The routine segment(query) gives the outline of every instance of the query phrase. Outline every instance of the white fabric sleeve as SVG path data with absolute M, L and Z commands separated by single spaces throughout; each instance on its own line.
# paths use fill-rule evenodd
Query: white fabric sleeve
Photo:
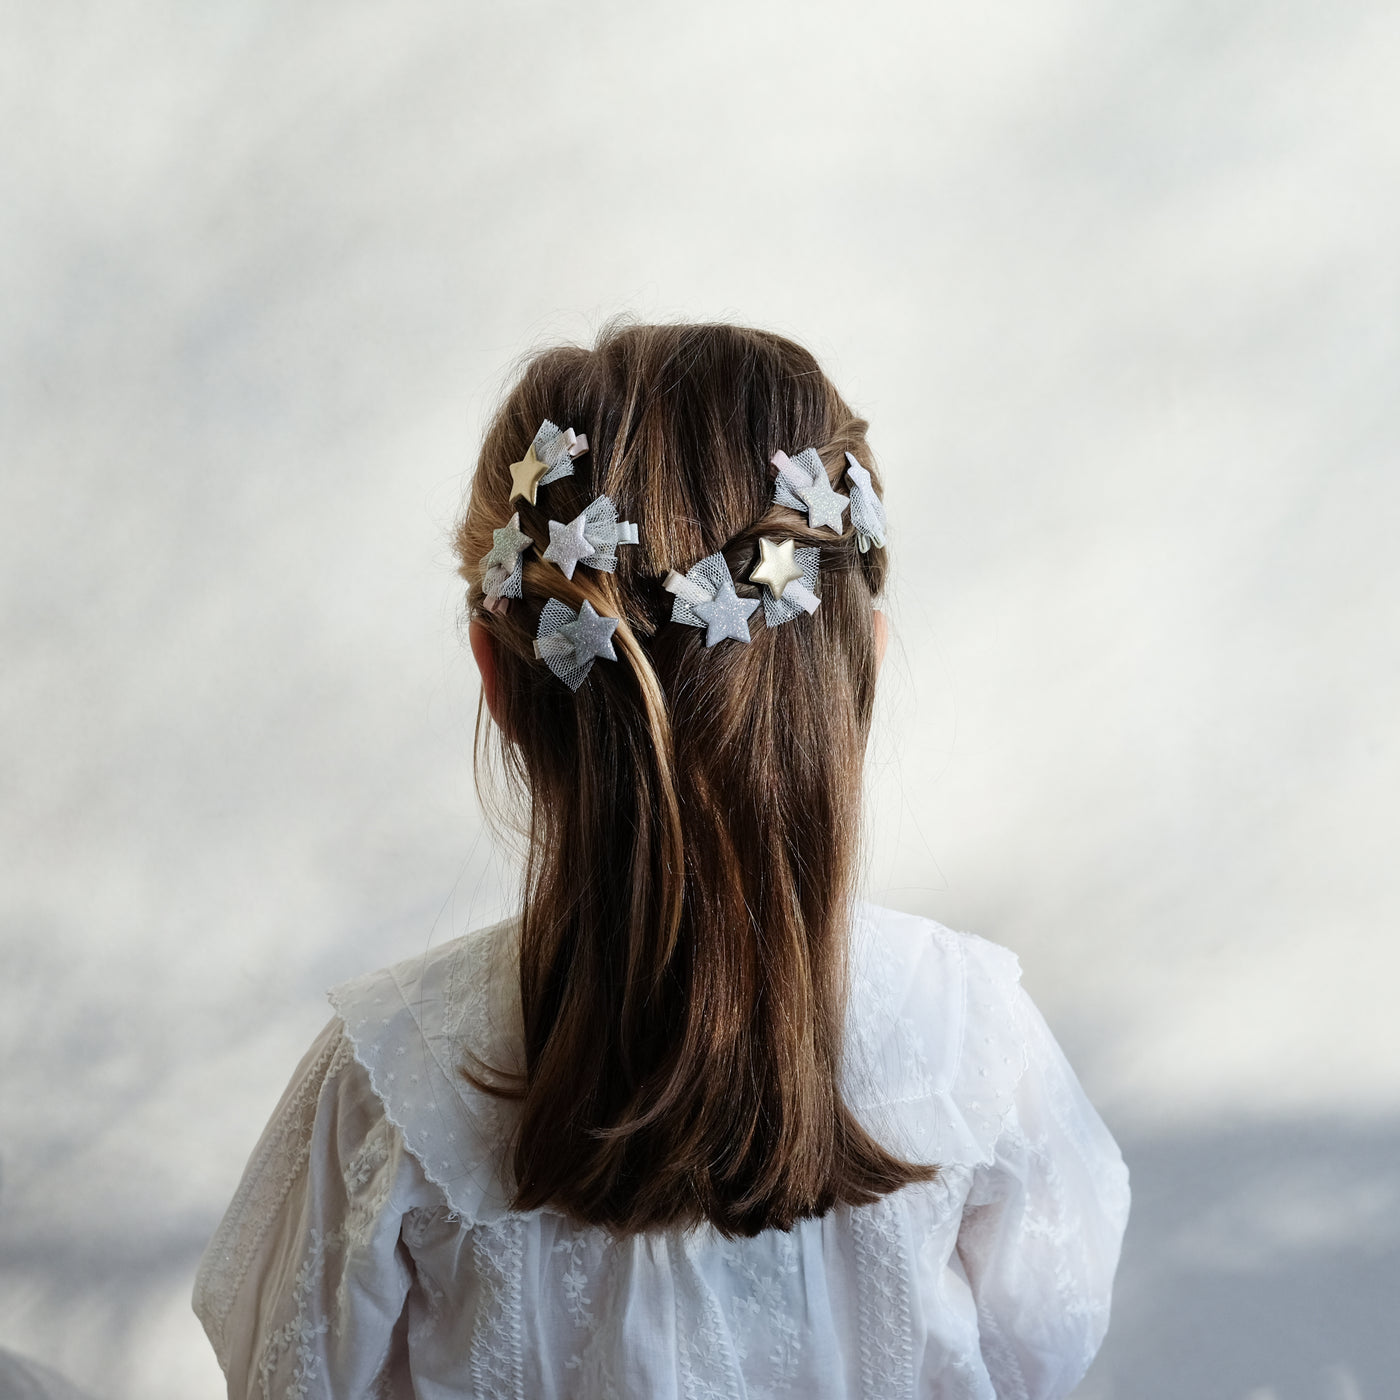
M 1018 987 L 1013 1008 L 1026 1046 L 1027 1065 L 996 1146 L 995 1160 L 975 1171 L 956 1248 L 976 1302 L 982 1355 L 999 1400 L 1060 1400 L 1078 1384 L 1098 1350 L 1108 1325 L 1111 1289 L 1129 1206 L 1128 1176 L 1116 1144 L 1089 1101 L 1049 1029 L 1026 993 Z
M 409 1395 L 403 1314 L 412 1273 L 400 1235 L 403 1216 L 431 1190 L 372 1091 L 337 1018 L 323 1031 L 302 1061 L 252 1155 L 237 1193 L 200 1265 L 193 1302 L 225 1373 L 230 1400 L 299 1400 L 312 1395 L 335 1395 L 338 1400 Z

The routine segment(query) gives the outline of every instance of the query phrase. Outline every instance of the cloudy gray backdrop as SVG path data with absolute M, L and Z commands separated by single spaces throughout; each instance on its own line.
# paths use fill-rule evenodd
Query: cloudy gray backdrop
M 1110 1341 L 1080 1395 L 1090 1400 L 1378 1400 L 1400 1372 L 1400 1054 L 1395 989 L 1400 438 L 1400 12 L 1386 3 L 775 3 L 328 3 L 15 0 L 0 6 L 0 829 L 4 938 L 0 999 L 0 1344 L 42 1359 L 109 1400 L 202 1400 L 220 1387 L 187 1300 L 195 1261 L 292 1066 L 325 1017 L 324 985 L 452 935 L 508 906 L 512 875 L 482 833 L 468 769 L 475 680 L 457 634 L 460 599 L 446 537 L 487 411 L 522 348 L 589 334 L 609 314 L 739 318 L 803 338 L 870 420 L 891 508 L 896 638 L 871 757 L 871 893 L 1007 943 L 1130 1156 L 1137 1193 Z

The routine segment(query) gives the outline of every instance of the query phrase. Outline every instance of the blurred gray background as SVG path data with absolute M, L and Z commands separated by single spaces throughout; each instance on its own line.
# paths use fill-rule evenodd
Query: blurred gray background
M 590 334 L 607 315 L 740 319 L 803 339 L 871 424 L 891 511 L 896 639 L 871 752 L 868 887 L 873 897 L 1007 943 L 1130 1159 L 1137 1193 L 1108 1345 L 1078 1394 L 1086 1400 L 1375 1400 L 1400 1393 L 1400 1035 L 1397 1026 L 1400 396 L 1400 14 L 1391 3 L 872 3 L 325 3 L 14 0 L 0 5 L 0 830 L 3 957 L 0 961 L 0 1340 L 108 1400 L 213 1400 L 219 1374 L 187 1304 L 195 1262 L 295 1061 L 326 1017 L 325 985 L 448 938 L 510 906 L 514 875 L 482 831 L 469 776 L 475 689 L 447 538 L 486 415 L 522 349 Z

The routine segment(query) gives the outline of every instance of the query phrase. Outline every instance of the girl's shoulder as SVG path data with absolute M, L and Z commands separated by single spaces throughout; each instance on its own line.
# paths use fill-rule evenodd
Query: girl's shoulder
M 468 1222 L 497 1218 L 508 1210 L 509 1190 L 504 1158 L 514 1109 L 512 1100 L 487 1092 L 469 1077 L 469 1070 L 491 1082 L 519 1072 L 522 1041 L 518 986 L 518 918 L 511 918 L 430 948 L 424 953 L 336 986 L 329 994 L 354 1059 L 365 1073 L 374 1095 L 429 1181 L 439 1188 L 453 1212 Z
M 1009 951 L 974 935 L 953 931 L 930 919 L 862 903 L 853 908 L 843 1087 L 847 1100 L 869 1132 L 911 1160 L 972 1167 L 990 1162 L 1028 1061 L 1018 960 Z M 514 1113 L 513 1101 L 485 1092 L 463 1072 L 469 1067 L 506 1075 L 519 1072 L 522 1041 L 518 984 L 518 917 L 497 923 L 336 987 L 330 995 L 352 1054 L 389 1121 L 455 1213 L 468 1222 L 498 1218 L 508 1212 L 510 1175 L 506 1155 Z
M 853 920 L 844 1091 L 861 1122 L 883 1143 L 912 1160 L 971 1167 L 990 1163 L 1030 1058 L 1025 994 L 1020 985 L 1020 964 L 1012 952 L 975 935 L 954 931 L 931 919 L 861 903 Z

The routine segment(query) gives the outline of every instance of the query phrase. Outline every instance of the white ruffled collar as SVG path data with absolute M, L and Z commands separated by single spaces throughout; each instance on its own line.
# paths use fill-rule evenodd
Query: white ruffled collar
M 1026 1063 L 1025 1041 L 1016 1008 L 1019 965 L 1008 950 L 921 918 L 862 903 L 853 916 L 845 1092 L 858 1117 L 879 1140 L 911 1160 L 968 1168 L 990 1162 Z M 466 1223 L 495 1219 L 510 1209 L 508 1146 L 515 1105 L 472 1086 L 460 1068 L 472 1053 L 497 1070 L 518 1070 L 521 1040 L 515 938 L 519 920 L 511 919 L 448 942 L 417 957 L 337 986 L 329 996 L 383 1109 L 426 1174 Z

